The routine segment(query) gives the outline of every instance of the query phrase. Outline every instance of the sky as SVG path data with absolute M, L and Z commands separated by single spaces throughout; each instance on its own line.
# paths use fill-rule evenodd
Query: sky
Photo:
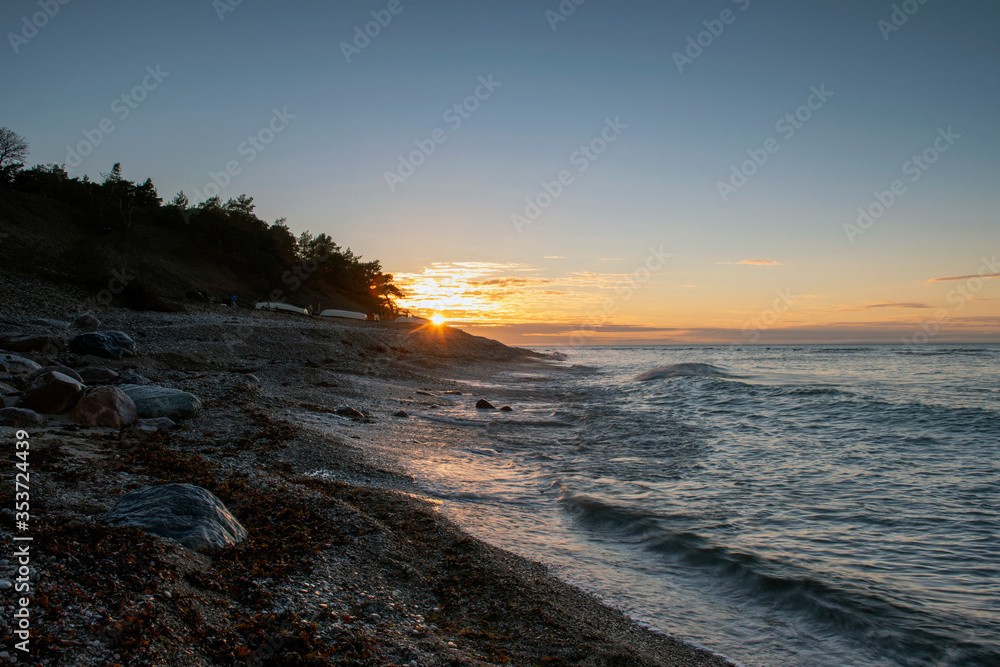
M 1 123 L 29 140 L 29 164 L 63 163 L 72 175 L 98 178 L 118 161 L 129 180 L 151 179 L 167 201 L 182 189 L 193 201 L 250 194 L 264 220 L 286 217 L 293 232 L 326 233 L 366 259 L 379 259 L 408 296 L 400 304 L 423 316 L 439 313 L 461 329 L 520 345 L 697 343 L 730 344 L 878 342 L 903 343 L 1000 342 L 1000 124 L 1000 6 L 994 0 L 881 2 L 877 0 L 694 0 L 614 2 L 607 0 L 349 0 L 282 3 L 264 0 L 106 0 L 5 0 L 0 9 Z

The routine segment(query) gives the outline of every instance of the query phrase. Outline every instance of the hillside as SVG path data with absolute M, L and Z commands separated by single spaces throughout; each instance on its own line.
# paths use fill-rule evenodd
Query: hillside
M 315 238 L 307 232 L 295 239 L 282 219 L 270 225 L 255 216 L 252 197 L 242 195 L 223 204 L 217 197 L 193 208 L 183 198 L 163 206 L 149 180 L 141 186 L 122 179 L 117 169 L 103 184 L 68 178 L 59 167 L 38 167 L 18 173 L 9 189 L 0 187 L 0 267 L 3 271 L 79 287 L 92 294 L 99 305 L 115 305 L 140 310 L 174 311 L 193 301 L 222 302 L 234 294 L 245 307 L 258 301 L 277 300 L 315 308 L 338 308 L 393 316 L 398 292 L 377 261 L 363 262 L 348 249 L 341 249 L 326 234 Z

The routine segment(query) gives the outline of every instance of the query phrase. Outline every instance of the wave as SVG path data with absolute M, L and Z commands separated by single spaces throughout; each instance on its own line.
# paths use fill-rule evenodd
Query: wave
M 698 363 L 680 363 L 661 367 L 639 374 L 635 379 L 639 381 L 646 381 L 678 377 L 714 377 L 727 378 L 734 377 L 721 368 L 710 364 Z
M 473 418 L 464 418 L 426 412 L 415 412 L 410 415 L 431 422 L 460 427 L 467 427 L 489 429 L 500 429 L 509 427 L 571 428 L 575 424 L 554 420 L 505 419 L 502 413 L 498 414 L 492 412 Z
M 895 353 L 900 355 L 923 356 L 936 356 L 956 354 L 972 354 L 977 355 L 996 351 L 982 348 L 939 348 L 935 349 L 910 349 L 896 350 Z
M 592 497 L 568 493 L 564 487 L 560 499 L 569 512 L 584 526 L 605 536 L 616 536 L 676 565 L 698 572 L 709 580 L 706 586 L 718 586 L 739 603 L 789 615 L 795 623 L 803 620 L 816 631 L 855 638 L 862 645 L 873 648 L 880 654 L 918 665 L 993 665 L 998 655 L 994 641 L 985 645 L 969 641 L 969 637 L 954 637 L 927 629 L 928 613 L 901 600 L 893 600 L 884 592 L 868 587 L 861 589 L 829 579 L 802 567 L 775 561 L 715 544 L 691 531 L 671 527 L 669 523 L 683 521 L 684 517 L 662 517 L 631 508 L 612 505 Z M 954 627 L 953 619 L 941 618 L 938 627 Z

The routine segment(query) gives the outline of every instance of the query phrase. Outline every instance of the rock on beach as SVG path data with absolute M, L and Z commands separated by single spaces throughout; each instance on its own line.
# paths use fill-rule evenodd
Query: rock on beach
M 135 423 L 138 418 L 138 410 L 134 402 L 122 391 L 116 387 L 108 386 L 100 386 L 89 391 L 77 402 L 74 412 L 74 419 L 76 423 L 83 426 L 121 428 Z
M 201 401 L 194 395 L 181 390 L 152 385 L 122 384 L 118 388 L 122 391 L 135 403 L 140 417 L 145 418 L 168 417 L 172 419 L 178 419 L 192 417 L 202 406 Z
M 20 333 L 7 333 L 0 335 L 0 348 L 18 352 L 42 351 L 53 354 L 57 354 L 65 348 L 65 344 L 61 339 L 47 335 Z
M 63 412 L 72 407 L 84 393 L 84 385 L 68 376 L 56 371 L 46 371 L 36 377 L 30 384 L 19 402 L 19 407 L 47 414 L 55 414 Z
M 73 327 L 78 329 L 89 330 L 96 329 L 101 326 L 101 322 L 94 316 L 88 313 L 89 314 L 83 314 L 77 317 L 72 324 Z
M 126 334 L 120 331 L 101 331 L 78 334 L 70 343 L 70 350 L 77 354 L 94 356 L 112 359 L 120 359 L 124 356 L 133 356 L 137 354 L 137 347 L 134 341 Z
M 0 426 L 13 427 L 24 427 L 43 426 L 45 423 L 45 418 L 41 415 L 31 410 L 15 407 L 8 407 L 0 409 Z
M 110 369 L 102 367 L 88 367 L 80 370 L 79 374 L 83 381 L 88 385 L 105 384 L 109 384 L 119 379 L 119 373 Z
M 159 418 L 143 419 L 137 420 L 134 425 L 135 430 L 144 433 L 152 433 L 160 431 L 166 431 L 172 428 L 176 425 L 174 421 L 166 417 L 157 417 Z
M 39 371 L 43 366 L 29 359 L 13 354 L 4 354 L 0 356 L 0 362 L 9 369 L 10 372 L 15 373 L 27 374 Z
M 247 531 L 216 496 L 206 489 L 188 484 L 172 483 L 130 492 L 122 496 L 105 515 L 105 519 L 114 525 L 134 527 L 146 532 L 177 540 L 187 548 L 194 550 L 225 548 L 243 541 L 248 535 Z

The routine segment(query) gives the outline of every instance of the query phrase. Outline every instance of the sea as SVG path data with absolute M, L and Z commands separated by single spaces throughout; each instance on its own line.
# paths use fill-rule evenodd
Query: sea
M 512 412 L 474 410 L 470 396 L 444 396 L 438 408 L 417 410 L 407 427 L 411 439 L 403 461 L 424 494 L 439 503 L 442 512 L 479 538 L 547 565 L 553 574 L 588 591 L 652 629 L 721 654 L 737 664 L 782 667 L 908 666 L 967 667 L 1000 664 L 1000 345 L 851 345 L 754 347 L 585 347 L 537 349 L 551 357 L 540 369 L 506 372 L 474 387 L 476 395 L 512 405 Z

